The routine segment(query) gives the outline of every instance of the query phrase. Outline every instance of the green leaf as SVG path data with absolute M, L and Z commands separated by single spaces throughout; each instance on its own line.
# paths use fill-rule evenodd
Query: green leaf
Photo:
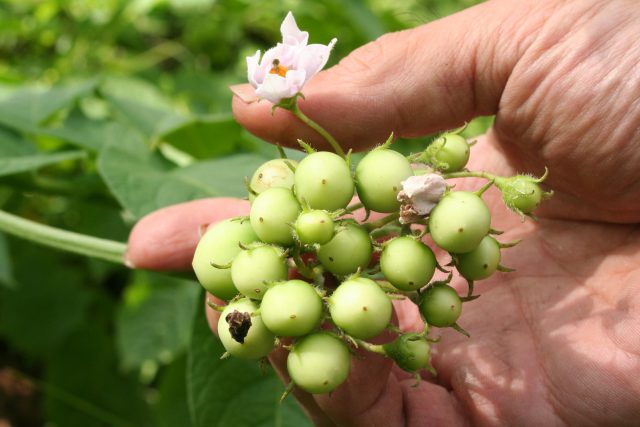
M 81 270 L 68 268 L 50 251 L 23 241 L 11 239 L 11 245 L 15 280 L 21 285 L 13 289 L 0 288 L 0 335 L 4 336 L 14 347 L 34 358 L 44 357 L 83 322 L 91 299 L 89 291 L 82 287 L 83 279 Z
M 187 347 L 200 288 L 197 283 L 185 280 L 181 280 L 158 274 L 139 272 L 135 277 L 135 281 L 129 285 L 124 294 L 140 295 L 143 289 L 143 298 L 126 298 L 116 318 L 116 338 L 122 366 L 126 370 L 139 369 L 145 364 L 169 364 L 175 357 L 185 351 Z
M 13 269 L 9 249 L 8 242 L 6 236 L 2 233 L 0 233 L 0 287 L 4 286 L 10 288 L 15 288 L 16 284 L 13 274 Z
M 231 153 L 237 148 L 241 138 L 242 129 L 230 115 L 222 115 L 205 118 L 198 118 L 185 123 L 162 136 L 162 140 L 197 159 L 205 159 L 219 156 Z
M 32 131 L 55 113 L 70 104 L 77 99 L 90 93 L 95 89 L 96 80 L 89 80 L 84 82 L 55 87 L 50 89 L 41 89 L 26 87 L 16 90 L 7 98 L 0 100 L 0 123 L 17 130 L 26 131 Z
M 4 157 L 0 158 L 0 176 L 3 176 L 20 173 L 37 169 L 49 165 L 69 160 L 74 160 L 87 157 L 85 151 L 67 151 L 65 152 L 47 154 L 39 154 L 22 156 Z M 0 147 L 0 157 L 2 154 L 2 150 Z
M 231 357 L 224 360 L 219 359 L 224 350 L 218 339 L 211 332 L 204 316 L 204 304 L 202 304 L 194 323 L 187 368 L 187 388 L 192 421 L 195 426 L 224 427 L 289 426 L 294 427 L 311 426 L 310 422 L 304 416 L 296 401 L 291 396 L 281 404 L 278 400 L 285 388 L 271 370 L 262 373 L 257 363 Z
M 376 14 L 372 12 L 370 8 L 361 0 L 347 0 L 343 1 L 337 2 L 337 6 L 341 8 L 348 17 L 353 29 L 358 29 L 367 40 L 374 40 L 384 34 L 386 30 L 384 26 Z
M 149 149 L 135 132 L 129 132 L 123 135 L 115 136 L 106 143 L 98 158 L 98 170 L 118 201 L 135 216 L 139 217 L 165 206 L 196 199 L 219 196 L 244 196 L 246 192 L 243 183 L 243 175 L 250 175 L 266 158 L 260 155 L 251 153 L 235 155 L 196 163 L 186 168 L 179 168 L 165 159 L 158 153 Z
M 0 158 L 6 157 L 21 156 L 35 154 L 38 152 L 36 146 L 27 141 L 23 140 L 20 136 L 7 129 L 0 128 Z
M 126 98 L 107 96 L 108 101 L 118 114 L 122 120 L 129 124 L 142 133 L 145 137 L 155 139 L 160 136 L 184 125 L 189 122 L 189 119 L 179 115 L 170 109 L 166 108 L 154 107 Z
M 205 183 L 188 176 L 181 176 L 177 168 L 161 156 L 158 152 L 152 151 L 143 143 L 139 135 L 133 130 L 120 135 L 113 135 L 106 143 L 98 158 L 97 164 L 99 172 L 114 195 L 122 205 L 136 217 L 141 217 L 146 214 L 165 206 L 190 200 L 219 195 Z
M 250 178 L 256 169 L 269 158 L 256 153 L 240 153 L 233 155 L 195 163 L 187 167 L 180 169 L 176 172 L 180 176 L 201 182 L 213 189 L 218 196 L 245 197 L 247 193 L 243 178 L 246 176 Z
M 186 355 L 167 366 L 161 373 L 158 383 L 159 398 L 153 408 L 157 427 L 192 427 L 187 399 L 186 379 L 187 361 Z
M 38 128 L 35 132 L 42 134 L 59 138 L 69 143 L 92 151 L 96 151 L 100 150 L 105 141 L 112 138 L 114 134 L 117 135 L 125 132 L 125 126 L 117 122 L 93 120 L 85 116 L 77 110 L 73 110 L 66 119 L 62 125 L 50 128 Z
M 117 369 L 117 362 L 113 338 L 107 334 L 105 325 L 85 323 L 83 327 L 68 338 L 58 350 L 48 356 L 45 383 L 41 386 L 44 396 L 44 406 L 46 410 L 46 419 L 59 426 L 98 427 L 110 426 L 119 427 L 151 426 L 151 417 L 149 408 L 143 397 L 142 389 L 134 377 L 121 374 Z

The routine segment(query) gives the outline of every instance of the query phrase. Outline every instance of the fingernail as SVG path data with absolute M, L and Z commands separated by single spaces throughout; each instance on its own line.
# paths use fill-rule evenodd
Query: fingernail
M 240 84 L 234 85 L 229 86 L 229 88 L 233 94 L 246 104 L 250 104 L 254 102 L 258 101 L 258 97 L 256 96 L 254 88 L 250 85 L 246 84 Z
M 206 224 L 201 224 L 198 229 L 198 237 L 201 238 L 206 232 L 208 228 L 209 224 L 208 223 Z
M 128 253 L 125 253 L 123 260 L 124 265 L 129 268 L 131 269 L 135 269 L 136 267 L 134 263 L 131 260 L 128 255 Z

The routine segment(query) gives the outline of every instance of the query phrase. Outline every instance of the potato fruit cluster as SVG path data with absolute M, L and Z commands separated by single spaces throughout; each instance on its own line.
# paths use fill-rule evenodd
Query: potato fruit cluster
M 407 157 L 390 148 L 391 140 L 367 153 L 353 169 L 350 160 L 333 153 L 311 151 L 299 162 L 284 158 L 272 160 L 261 165 L 247 184 L 251 203 L 249 216 L 228 219 L 210 226 L 199 242 L 193 260 L 193 267 L 202 286 L 210 293 L 229 302 L 221 310 L 217 333 L 229 355 L 249 359 L 262 359 L 278 346 L 289 349 L 287 367 L 292 383 L 310 393 L 329 393 L 348 378 L 354 348 L 359 347 L 391 357 L 400 368 L 415 374 L 424 369 L 434 372 L 430 364 L 430 347 L 433 341 L 426 335 L 430 327 L 452 327 L 464 333 L 458 322 L 464 302 L 472 299 L 473 282 L 484 279 L 503 268 L 500 263 L 501 251 L 506 246 L 492 236 L 490 212 L 482 197 L 483 190 L 494 184 L 502 191 L 506 206 L 522 215 L 529 214 L 547 194 L 540 189 L 539 180 L 529 176 L 495 177 L 465 170 L 471 145 L 455 131 L 437 138 L 424 152 Z M 409 298 L 417 304 L 426 324 L 422 333 L 402 333 L 392 326 L 392 298 Z M 446 280 L 432 281 L 437 269 L 447 272 L 438 262 L 432 248 L 422 241 L 427 232 L 438 247 L 450 254 L 449 266 L 470 283 L 468 296 L 460 296 L 450 284 L 451 272 Z M 446 177 L 483 176 L 490 181 L 476 192 L 455 190 L 446 185 Z M 374 220 L 357 222 L 352 213 L 359 209 L 379 213 Z M 397 336 L 389 342 L 376 345 L 368 341 L 388 329 Z M 356 194 L 361 202 L 351 202 Z

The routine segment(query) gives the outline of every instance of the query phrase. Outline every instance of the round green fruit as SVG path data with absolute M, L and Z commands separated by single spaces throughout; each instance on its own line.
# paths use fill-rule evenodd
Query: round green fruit
M 262 242 L 288 246 L 294 243 L 293 231 L 291 226 L 296 220 L 300 212 L 300 207 L 292 191 L 288 189 L 275 187 L 267 189 L 256 197 L 251 207 L 250 214 L 250 219 L 251 225 L 256 234 Z
M 294 179 L 296 195 L 301 202 L 304 200 L 310 208 L 331 211 L 346 207 L 354 195 L 354 185 L 349 168 L 345 160 L 337 154 L 329 152 L 317 152 L 308 155 L 297 166 Z
M 238 292 L 233 283 L 230 268 L 217 268 L 211 265 L 212 263 L 218 265 L 229 265 L 240 251 L 239 243 L 247 244 L 256 241 L 258 237 L 253 230 L 249 222 L 238 218 L 222 221 L 209 227 L 198 243 L 192 263 L 194 271 L 199 281 L 206 290 L 213 295 L 224 300 L 231 300 Z
M 396 196 L 402 187 L 401 182 L 414 174 L 410 163 L 405 156 L 393 150 L 387 149 L 375 149 L 370 152 L 360 161 L 355 170 L 355 179 L 358 196 L 367 209 L 378 212 L 396 212 L 401 205 Z
M 231 303 L 222 311 L 218 324 L 218 334 L 223 345 L 227 352 L 234 356 L 245 359 L 259 359 L 268 355 L 274 347 L 275 343 L 275 337 L 272 332 L 268 330 L 262 321 L 260 316 L 255 314 L 258 310 L 258 305 L 247 298 L 244 298 Z
M 465 138 L 457 134 L 445 134 L 436 140 L 434 143 L 440 145 L 435 155 L 437 162 L 441 164 L 441 169 L 447 172 L 454 172 L 462 170 L 466 165 L 470 156 L 470 147 Z
M 436 267 L 436 259 L 432 250 L 422 242 L 408 236 L 404 236 L 395 238 L 385 244 L 380 259 L 380 264 L 381 270 L 387 280 L 395 287 L 404 291 L 414 291 L 424 286 L 430 281 L 434 274 Z
M 328 242 L 332 239 L 334 232 L 334 222 L 330 215 L 325 211 L 321 210 L 310 210 L 312 211 L 302 212 L 298 217 L 295 224 L 295 228 L 298 238 L 302 244 L 324 244 Z
M 456 267 L 462 276 L 469 280 L 479 280 L 484 279 L 492 275 L 497 269 L 500 263 L 501 255 L 499 243 L 492 237 L 487 234 L 476 248 L 469 252 L 457 255 L 457 262 Z
M 268 288 L 265 282 L 273 282 L 286 280 L 288 276 L 288 268 L 286 263 L 286 259 L 281 249 L 271 246 L 265 245 L 241 251 L 234 259 L 231 266 L 231 274 L 233 283 L 239 292 L 248 297 L 255 299 L 261 299 Z
M 430 359 L 430 345 L 426 338 L 416 333 L 407 333 L 401 335 L 390 343 L 384 345 L 383 347 L 387 356 L 393 359 L 400 368 L 408 372 L 416 372 L 422 369 L 431 368 Z
M 490 230 L 490 211 L 480 196 L 472 192 L 456 191 L 447 194 L 441 199 L 430 214 L 429 219 L 429 232 L 435 243 L 441 248 L 452 253 L 465 253 L 471 251 L 477 247 Z
M 503 180 L 507 183 L 501 186 L 502 195 L 504 203 L 511 209 L 527 214 L 535 210 L 542 200 L 543 194 L 541 187 L 532 177 L 525 175 L 519 175 Z
M 269 330 L 278 336 L 295 337 L 308 334 L 318 327 L 322 319 L 323 309 L 322 300 L 315 288 L 309 283 L 299 280 L 291 280 L 275 285 L 267 290 L 262 300 L 260 308 L 262 320 Z
M 364 228 L 351 222 L 346 222 L 337 227 L 333 238 L 327 243 L 323 245 L 318 249 L 317 254 L 318 258 L 324 267 L 330 272 L 336 275 L 346 275 L 354 273 L 360 268 L 363 269 L 369 264 L 373 250 L 373 248 L 369 234 Z
M 329 299 L 329 308 L 332 319 L 335 325 L 354 338 L 367 339 L 374 337 L 382 333 L 389 324 L 392 313 L 392 304 L 389 298 L 376 282 L 370 279 L 361 277 L 344 281 L 338 286 Z
M 292 189 L 294 184 L 294 174 L 292 167 L 295 169 L 298 163 L 294 160 L 284 159 L 273 159 L 262 164 L 254 173 L 250 181 L 250 187 L 256 194 L 249 192 L 249 198 L 252 202 L 257 194 L 263 193 L 267 188 L 278 187 Z
M 312 394 L 327 393 L 333 391 L 347 379 L 350 370 L 351 362 L 350 353 L 345 343 L 329 333 L 320 332 L 308 335 L 296 342 L 287 359 L 287 369 L 292 381 L 299 387 Z
M 430 325 L 438 327 L 445 327 L 454 325 L 461 314 L 462 306 L 462 302 L 455 289 L 448 285 L 440 283 L 428 288 L 422 295 L 419 306 L 420 311 L 426 322 Z

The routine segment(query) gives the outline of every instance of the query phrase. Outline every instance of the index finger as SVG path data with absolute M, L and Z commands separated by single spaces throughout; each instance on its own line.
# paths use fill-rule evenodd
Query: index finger
M 167 207 L 154 212 L 141 219 L 135 226 L 130 234 L 125 262 L 130 267 L 163 271 L 190 270 L 193 255 L 201 233 L 202 227 L 234 216 L 249 215 L 249 201 L 233 198 L 212 198 L 183 203 Z

